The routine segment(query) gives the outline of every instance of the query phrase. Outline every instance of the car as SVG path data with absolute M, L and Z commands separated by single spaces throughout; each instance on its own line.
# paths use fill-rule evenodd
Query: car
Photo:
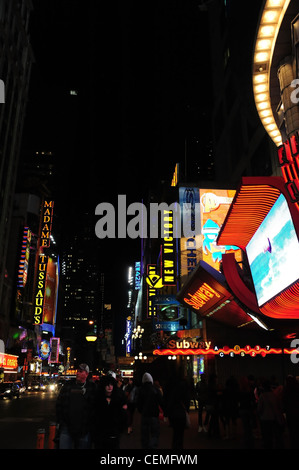
M 40 389 L 40 383 L 37 381 L 32 381 L 34 382 L 29 383 L 27 387 L 27 390 L 30 391 L 39 391 Z
M 19 398 L 20 395 L 19 386 L 13 382 L 3 382 L 1 383 L 0 384 L 0 398 L 5 399 L 3 398 L 8 398 L 13 399 L 11 398 L 15 397 Z
M 19 381 L 15 381 L 14 383 L 19 386 L 19 393 L 22 394 L 26 391 L 26 387 L 24 383 L 22 381 L 18 380 Z

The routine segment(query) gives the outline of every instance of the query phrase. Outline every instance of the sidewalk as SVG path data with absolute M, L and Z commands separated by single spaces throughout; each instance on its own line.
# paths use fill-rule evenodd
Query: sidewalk
M 184 447 L 185 450 L 190 449 L 244 449 L 242 435 L 241 424 L 238 419 L 237 426 L 236 435 L 234 438 L 224 439 L 224 434 L 222 426 L 220 425 L 221 438 L 210 438 L 207 433 L 202 432 L 198 434 L 198 417 L 197 410 L 194 409 L 190 411 L 191 427 L 185 430 Z M 133 431 L 130 435 L 126 434 L 123 434 L 121 440 L 121 449 L 141 449 L 140 440 L 140 414 L 136 409 L 134 416 Z M 160 421 L 160 449 L 171 449 L 172 429 L 167 422 Z M 256 438 L 254 444 L 256 449 L 261 449 L 261 442 L 260 438 Z

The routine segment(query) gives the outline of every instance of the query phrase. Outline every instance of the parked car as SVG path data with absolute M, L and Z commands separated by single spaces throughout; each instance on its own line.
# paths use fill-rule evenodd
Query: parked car
M 13 399 L 11 398 L 15 397 L 19 398 L 20 394 L 19 388 L 18 384 L 17 384 L 13 382 L 4 382 L 0 384 L 0 398 L 8 398 Z

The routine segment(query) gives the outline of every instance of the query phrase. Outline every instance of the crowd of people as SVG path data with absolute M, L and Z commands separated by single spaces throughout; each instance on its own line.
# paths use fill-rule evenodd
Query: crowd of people
M 56 436 L 57 447 L 64 449 L 74 448 L 79 449 L 119 449 L 121 436 L 126 431 L 129 435 L 133 430 L 133 420 L 136 409 L 140 413 L 141 423 L 139 431 L 142 449 L 154 449 L 159 447 L 160 421 L 168 419 L 173 431 L 172 448 L 183 449 L 184 430 L 187 426 L 190 401 L 189 390 L 186 381 L 180 379 L 172 380 L 163 391 L 158 381 L 154 381 L 152 375 L 147 372 L 143 374 L 141 384 L 135 384 L 133 379 L 129 379 L 124 383 L 121 377 L 110 371 L 106 374 L 96 383 L 89 379 L 89 368 L 87 364 L 81 364 L 78 368 L 75 381 L 67 381 L 58 395 L 56 406 L 57 431 Z
M 255 448 L 255 438 L 260 437 L 263 449 L 283 449 L 285 445 L 285 436 L 287 432 L 290 448 L 295 449 L 299 448 L 299 384 L 295 376 L 289 375 L 283 385 L 278 384 L 274 377 L 256 379 L 252 376 L 244 376 L 238 379 L 233 376 L 229 377 L 223 387 L 217 383 L 217 377 L 213 374 L 206 380 L 203 375 L 200 381 L 195 385 L 198 402 L 198 432 L 206 432 L 212 437 L 220 437 L 220 424 L 224 438 L 236 438 L 237 427 L 238 421 L 241 425 L 241 432 L 244 448 Z
M 236 438 L 237 424 L 241 425 L 241 431 L 244 448 L 254 448 L 256 434 L 260 433 L 263 447 L 269 449 L 280 449 L 284 447 L 284 431 L 288 429 L 290 448 L 299 448 L 299 384 L 295 377 L 288 376 L 283 386 L 278 384 L 273 380 L 256 380 L 252 377 L 243 377 L 238 380 L 233 376 L 228 379 L 223 387 L 219 386 L 216 375 L 212 374 L 207 379 L 203 374 L 195 387 L 183 377 L 174 375 L 162 386 L 146 371 L 142 376 L 141 383 L 136 383 L 132 378 L 124 380 L 111 371 L 106 374 L 96 383 L 89 379 L 89 368 L 87 364 L 80 364 L 75 381 L 66 382 L 59 393 L 56 406 L 57 418 L 57 447 L 64 449 L 76 448 L 83 449 L 119 449 L 122 433 L 132 434 L 136 409 L 140 416 L 140 428 L 138 432 L 140 439 L 140 444 L 143 449 L 155 449 L 159 447 L 161 421 L 167 421 L 172 434 L 171 449 L 183 449 L 185 431 L 189 426 L 189 414 L 190 402 L 193 398 L 198 414 L 198 433 L 205 433 L 212 438 Z

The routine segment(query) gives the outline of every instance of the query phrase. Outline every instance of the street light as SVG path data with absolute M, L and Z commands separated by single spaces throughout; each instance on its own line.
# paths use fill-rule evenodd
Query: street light
M 143 333 L 144 333 L 144 329 L 139 326 L 141 325 L 138 325 L 136 329 L 135 327 L 133 330 L 132 338 L 135 339 L 139 339 L 141 338 Z
M 89 342 L 95 342 L 97 340 L 97 336 L 95 332 L 91 331 L 87 333 L 86 336 L 86 340 Z
M 94 325 L 94 328 L 88 331 L 86 335 L 86 340 L 89 342 L 95 342 L 97 340 L 96 325 Z M 93 325 L 94 323 L 94 321 L 90 320 L 89 323 L 89 325 Z

